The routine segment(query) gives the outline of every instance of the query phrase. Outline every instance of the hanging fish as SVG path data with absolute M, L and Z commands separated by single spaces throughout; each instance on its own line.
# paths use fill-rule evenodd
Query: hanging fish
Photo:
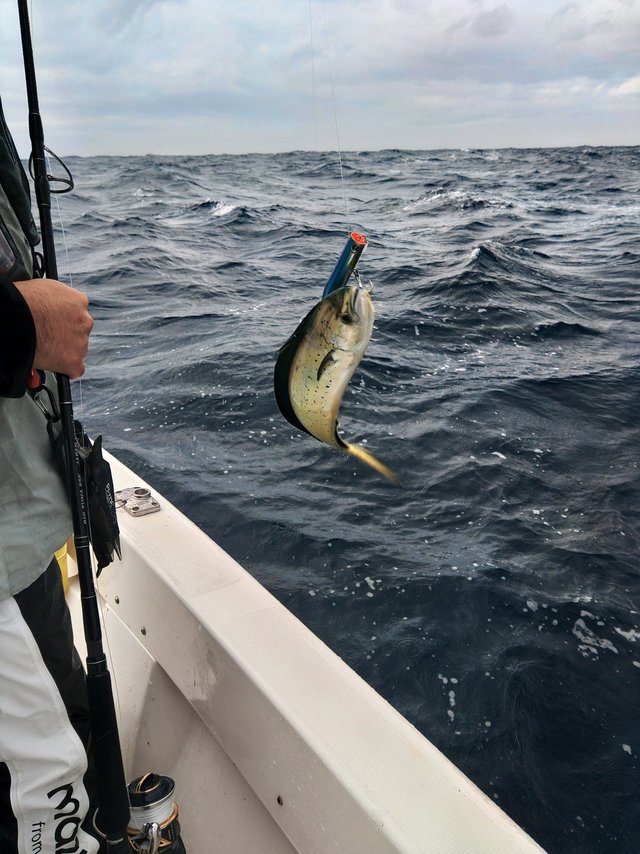
M 394 481 L 398 479 L 394 472 L 362 447 L 345 442 L 338 434 L 338 415 L 343 396 L 350 380 L 364 354 L 372 333 L 374 318 L 374 310 L 370 295 L 361 285 L 345 285 L 357 262 L 357 257 L 346 275 L 336 275 L 339 266 L 352 260 L 352 253 L 343 258 L 349 247 L 348 243 L 320 301 L 302 321 L 291 337 L 281 348 L 275 367 L 274 384 L 276 400 L 283 416 L 295 427 L 308 433 L 320 441 L 343 450 L 371 466 L 386 477 Z M 362 237 L 363 244 L 359 244 L 359 255 L 367 242 Z

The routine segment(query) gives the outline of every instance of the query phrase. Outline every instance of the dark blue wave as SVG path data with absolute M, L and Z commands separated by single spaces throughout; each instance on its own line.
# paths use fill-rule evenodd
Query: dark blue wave
M 437 745 L 548 850 L 557 854 L 635 854 L 638 847 L 639 668 L 640 432 L 640 294 L 638 290 L 640 147 L 545 150 L 345 152 L 341 168 L 335 152 L 237 156 L 69 158 L 78 191 L 61 199 L 74 286 L 88 291 L 96 323 L 81 395 L 86 426 L 221 543 Z M 366 232 L 370 242 L 359 268 L 372 285 L 377 320 L 370 346 L 344 397 L 340 413 L 341 434 L 365 446 L 401 475 L 398 489 L 358 462 L 294 430 L 279 414 L 271 386 L 277 350 L 318 299 L 351 228 Z

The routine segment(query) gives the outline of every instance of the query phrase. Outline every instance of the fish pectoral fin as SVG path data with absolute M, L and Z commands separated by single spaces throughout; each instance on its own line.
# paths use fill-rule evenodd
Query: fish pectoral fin
M 320 364 L 318 368 L 317 375 L 317 382 L 321 379 L 322 375 L 331 365 L 335 363 L 335 358 L 333 354 L 334 350 L 330 350 L 325 356 Z
M 351 455 L 366 463 L 382 475 L 395 483 L 399 483 L 399 477 L 389 468 L 370 453 L 360 446 L 346 443 L 341 443 L 346 451 Z

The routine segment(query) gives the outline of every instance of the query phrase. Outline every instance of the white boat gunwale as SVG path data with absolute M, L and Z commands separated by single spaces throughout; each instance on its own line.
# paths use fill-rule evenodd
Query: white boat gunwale
M 242 822 L 238 838 L 251 838 L 251 821 L 262 852 L 306 852 L 441 854 L 532 854 L 543 850 L 437 749 L 234 560 L 161 495 L 108 453 L 116 488 L 148 486 L 161 504 L 161 512 L 136 518 L 119 511 L 124 559 L 104 569 L 99 582 L 113 679 L 117 687 L 124 757 L 129 777 L 150 769 L 175 776 L 190 854 L 209 854 L 210 849 L 235 854 L 253 850 L 220 841 L 215 849 L 203 840 L 204 827 L 229 820 L 228 835 Z M 189 721 L 189 741 L 185 735 L 185 755 L 197 744 L 190 761 L 209 781 L 205 788 L 184 769 L 141 767 L 154 759 L 150 744 L 158 740 L 164 760 L 181 765 L 175 750 L 166 752 L 167 744 L 179 744 L 185 721 Z M 162 733 L 156 740 L 149 726 L 151 717 Z M 162 717 L 162 703 L 173 710 L 171 720 Z M 239 805 L 224 795 L 233 788 Z M 78 626 L 77 595 L 72 608 Z

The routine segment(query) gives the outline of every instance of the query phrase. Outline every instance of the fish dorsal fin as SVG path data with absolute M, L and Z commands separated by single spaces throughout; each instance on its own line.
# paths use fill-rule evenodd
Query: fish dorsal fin
M 280 412 L 290 424 L 300 430 L 312 435 L 300 422 L 294 411 L 289 392 L 289 378 L 293 360 L 301 338 L 308 324 L 311 315 L 315 309 L 314 307 L 300 323 L 294 332 L 284 345 L 280 348 L 274 371 L 274 389 L 276 401 Z

